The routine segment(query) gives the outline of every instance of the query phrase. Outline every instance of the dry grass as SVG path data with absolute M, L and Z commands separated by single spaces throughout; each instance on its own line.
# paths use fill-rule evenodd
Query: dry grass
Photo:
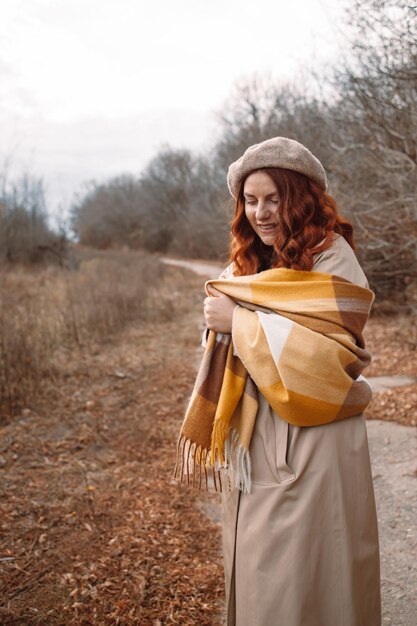
M 82 248 L 78 251 L 79 265 L 77 270 L 71 271 L 56 267 L 49 267 L 35 270 L 22 267 L 0 272 L 0 418 L 6 419 L 23 407 L 32 407 L 45 378 L 49 380 L 56 375 L 56 355 L 64 350 L 88 350 L 123 329 L 127 323 L 152 319 L 166 319 L 170 314 L 173 298 L 167 279 L 166 268 L 150 255 L 137 252 L 97 252 Z

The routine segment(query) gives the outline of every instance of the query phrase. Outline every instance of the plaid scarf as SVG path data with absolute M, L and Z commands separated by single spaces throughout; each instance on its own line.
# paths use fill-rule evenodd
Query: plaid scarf
M 174 476 L 198 486 L 212 484 L 216 490 L 222 490 L 220 467 L 234 474 L 236 487 L 247 493 L 251 491 L 251 477 L 249 447 L 258 408 L 258 393 L 262 394 L 276 414 L 291 424 L 303 427 L 317 426 L 360 414 L 370 402 L 371 390 L 361 372 L 370 363 L 371 357 L 365 349 L 362 333 L 374 298 L 372 291 L 330 274 L 284 269 L 271 269 L 254 275 L 207 281 L 206 286 L 211 285 L 234 299 L 238 305 L 234 310 L 232 335 L 209 331 L 208 340 L 179 436 Z M 208 469 L 213 477 L 209 481 Z

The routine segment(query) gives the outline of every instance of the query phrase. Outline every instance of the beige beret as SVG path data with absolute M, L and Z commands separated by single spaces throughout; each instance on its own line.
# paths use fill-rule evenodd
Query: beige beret
M 238 160 L 231 164 L 228 171 L 227 182 L 230 193 L 237 200 L 240 184 L 243 178 L 252 171 L 263 168 L 272 167 L 289 169 L 304 174 L 318 184 L 323 190 L 327 190 L 327 180 L 324 168 L 318 159 L 302 144 L 294 140 L 283 137 L 275 137 L 260 143 L 250 146 Z

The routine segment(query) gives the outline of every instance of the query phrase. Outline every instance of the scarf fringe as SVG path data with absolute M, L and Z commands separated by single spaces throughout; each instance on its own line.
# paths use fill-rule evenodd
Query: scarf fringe
M 225 443 L 227 439 L 228 435 L 228 426 L 225 422 L 220 419 L 216 419 L 213 426 L 213 430 L 211 439 L 210 454 L 210 460 L 213 465 L 215 465 L 217 460 L 221 468 L 226 465 Z
M 177 458 L 175 467 L 173 477 L 181 482 L 186 482 L 201 491 L 204 487 L 207 492 L 212 488 L 217 492 L 222 492 L 223 487 L 220 472 L 217 467 L 208 465 L 209 451 L 196 445 L 184 436 L 179 438 L 177 448 Z
M 235 486 L 239 489 L 245 493 L 251 493 L 252 484 L 251 479 L 251 464 L 249 450 L 239 445 L 237 452 L 237 467 L 235 473 Z
M 183 483 L 190 484 L 200 490 L 220 492 L 224 491 L 220 472 L 224 469 L 227 480 L 228 491 L 232 490 L 231 476 L 234 475 L 234 481 L 235 487 L 245 493 L 251 493 L 251 464 L 249 450 L 238 444 L 239 434 L 235 429 L 229 431 L 221 457 L 222 463 L 218 457 L 213 462 L 210 451 L 197 445 L 183 435 L 178 439 L 176 464 L 174 470 L 173 477 Z

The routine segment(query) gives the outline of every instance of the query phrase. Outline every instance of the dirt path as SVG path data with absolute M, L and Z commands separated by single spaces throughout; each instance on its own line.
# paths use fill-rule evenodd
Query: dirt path
M 414 626 L 417 622 L 417 548 L 416 540 L 417 498 L 416 486 L 417 470 L 417 446 L 416 429 L 381 420 L 367 420 L 367 428 L 373 473 L 379 525 L 381 561 L 381 584 L 383 611 L 383 626 Z M 217 265 L 210 265 L 197 261 L 164 259 L 164 262 L 172 263 L 211 279 L 218 276 L 222 268 Z M 373 382 L 374 391 L 384 391 L 394 386 L 398 382 L 393 375 L 389 377 L 373 377 L 367 380 Z M 206 502 L 200 499 L 199 508 L 216 522 L 220 519 L 219 506 L 212 501 Z M 400 384 L 411 384 L 413 377 L 400 377 Z
M 204 276 L 208 278 L 216 278 L 221 272 L 223 268 L 219 265 L 215 263 L 208 263 L 207 261 L 187 260 L 167 258 L 161 258 L 161 261 L 169 265 L 172 265 L 190 270 L 190 271 L 199 275 Z

